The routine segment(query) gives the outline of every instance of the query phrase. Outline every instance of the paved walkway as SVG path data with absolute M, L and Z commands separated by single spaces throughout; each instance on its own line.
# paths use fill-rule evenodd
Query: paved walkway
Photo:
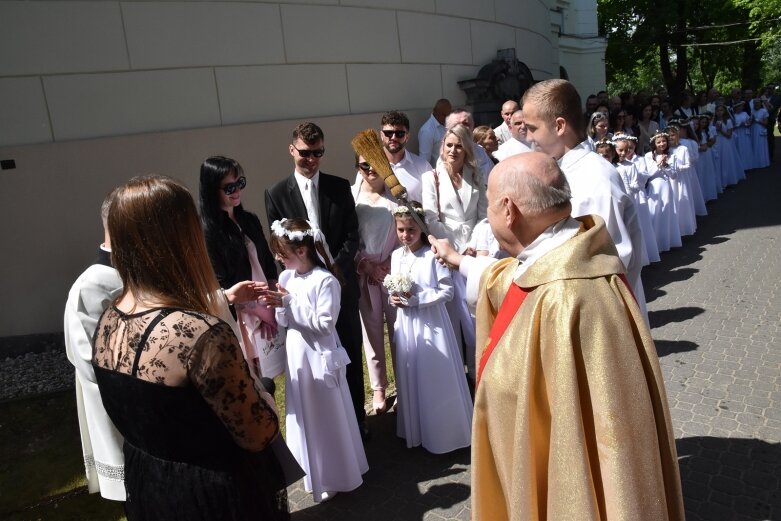
M 781 332 L 781 171 L 777 168 L 751 173 L 748 180 L 726 191 L 717 201 L 708 205 L 710 216 L 701 220 L 697 235 L 686 240 L 683 247 L 663 255 L 663 261 L 643 271 L 653 333 L 665 378 L 677 442 L 688 521 L 719 520 L 749 521 L 781 520 Z M 299 483 L 289 490 L 293 521 L 316 520 L 368 521 L 469 520 L 469 450 L 436 457 L 421 449 L 408 450 L 396 436 L 394 414 L 368 418 L 374 437 L 366 446 L 370 467 L 362 487 L 352 493 L 339 495 L 327 503 L 315 505 Z

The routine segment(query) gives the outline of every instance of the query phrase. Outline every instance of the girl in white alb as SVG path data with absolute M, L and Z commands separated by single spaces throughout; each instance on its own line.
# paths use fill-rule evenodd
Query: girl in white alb
M 424 214 L 419 204 L 413 202 L 410 207 L 401 206 L 394 210 L 397 233 L 402 246 L 394 251 L 391 258 L 391 273 L 384 282 L 389 291 L 391 304 L 398 308 L 394 332 L 396 344 L 397 434 L 405 439 L 408 447 L 422 446 L 430 452 L 439 454 L 470 446 L 471 440 L 472 403 L 455 334 L 446 309 L 445 303 L 453 298 L 454 292 L 450 271 L 437 262 L 421 230 L 412 217 L 411 212 L 416 210 L 422 218 Z
M 286 435 L 289 448 L 307 475 L 304 479 L 305 490 L 313 493 L 315 502 L 325 501 L 338 492 L 351 491 L 362 484 L 362 475 L 369 470 L 345 376 L 345 366 L 351 362 L 334 329 L 340 310 L 341 286 L 333 272 L 334 266 L 321 231 L 302 219 L 283 219 L 272 224 L 271 247 L 276 259 L 287 269 L 280 275 L 276 291 L 268 290 L 261 300 L 276 310 L 277 324 L 287 330 L 286 341 L 287 362 L 285 374 Z

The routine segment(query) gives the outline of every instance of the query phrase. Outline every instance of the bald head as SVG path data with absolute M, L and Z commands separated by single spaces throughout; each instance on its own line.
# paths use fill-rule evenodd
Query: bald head
M 502 248 L 515 257 L 548 227 L 569 215 L 571 211 L 569 185 L 555 160 L 545 154 L 537 152 L 530 152 L 509 157 L 497 165 L 489 176 L 487 193 L 488 199 L 488 220 L 494 235 Z
M 539 215 L 549 212 L 555 212 L 564 208 L 569 209 L 570 190 L 566 179 L 555 160 L 543 153 L 537 152 L 530 152 L 512 156 L 501 162 L 493 169 L 489 178 L 489 189 L 493 188 L 492 193 L 499 196 L 506 195 L 525 213 L 531 215 Z
M 442 98 L 437 101 L 432 111 L 432 113 L 436 120 L 441 124 L 445 124 L 445 118 L 451 113 L 452 109 L 451 103 L 448 99 Z
M 509 126 L 510 124 L 510 119 L 514 112 L 515 112 L 519 109 L 519 105 L 516 101 L 512 100 L 508 100 L 501 106 L 501 116 L 505 123 Z

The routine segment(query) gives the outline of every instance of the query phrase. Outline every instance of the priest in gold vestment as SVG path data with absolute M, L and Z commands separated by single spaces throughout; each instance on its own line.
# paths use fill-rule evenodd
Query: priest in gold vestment
M 459 256 L 446 241 L 431 241 L 440 260 L 457 266 L 468 275 L 468 294 L 479 276 L 477 307 L 477 358 L 480 362 L 474 412 L 472 447 L 472 517 L 473 521 L 536 520 L 566 521 L 613 520 L 649 521 L 684 520 L 684 513 L 676 451 L 663 380 L 653 340 L 624 277 L 624 269 L 603 220 L 597 216 L 570 218 L 569 187 L 554 160 L 542 153 L 526 153 L 501 162 L 490 174 L 488 189 L 488 219 L 499 244 L 515 258 L 493 262 Z M 497 313 L 513 283 L 526 295 L 502 333 L 497 327 Z

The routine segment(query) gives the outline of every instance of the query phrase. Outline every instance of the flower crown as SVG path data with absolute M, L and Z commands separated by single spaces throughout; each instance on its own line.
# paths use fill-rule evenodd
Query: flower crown
M 307 236 L 312 237 L 316 245 L 321 242 L 327 260 L 316 247 L 315 252 L 317 256 L 326 266 L 335 264 L 323 232 L 309 221 L 305 221 L 311 227 L 307 230 L 288 230 L 282 225 L 289 219 L 283 218 L 283 219 L 274 221 L 271 225 L 271 230 L 274 235 L 278 237 L 284 237 L 292 241 L 301 241 Z
M 612 140 L 606 137 L 599 139 L 595 144 L 595 147 L 601 145 L 610 145 L 614 147 L 615 147 L 616 143 Z
M 614 144 L 619 141 L 626 141 L 637 142 L 638 140 L 636 136 L 629 135 L 627 134 L 619 133 L 613 135 L 613 140 Z
M 659 137 L 663 137 L 667 139 L 669 139 L 669 134 L 665 132 L 661 131 L 657 131 L 655 134 L 650 137 L 650 143 L 653 144 L 655 140 Z
M 400 215 L 411 214 L 413 209 L 418 215 L 424 215 L 424 210 L 421 208 L 413 208 L 406 206 L 399 206 L 395 208 L 391 212 L 394 217 Z
M 293 241 L 302 241 L 307 236 L 315 237 L 315 229 L 310 225 L 310 229 L 306 230 L 287 230 L 283 225 L 288 219 L 275 220 L 271 225 L 271 230 L 273 234 L 279 237 L 283 237 Z

